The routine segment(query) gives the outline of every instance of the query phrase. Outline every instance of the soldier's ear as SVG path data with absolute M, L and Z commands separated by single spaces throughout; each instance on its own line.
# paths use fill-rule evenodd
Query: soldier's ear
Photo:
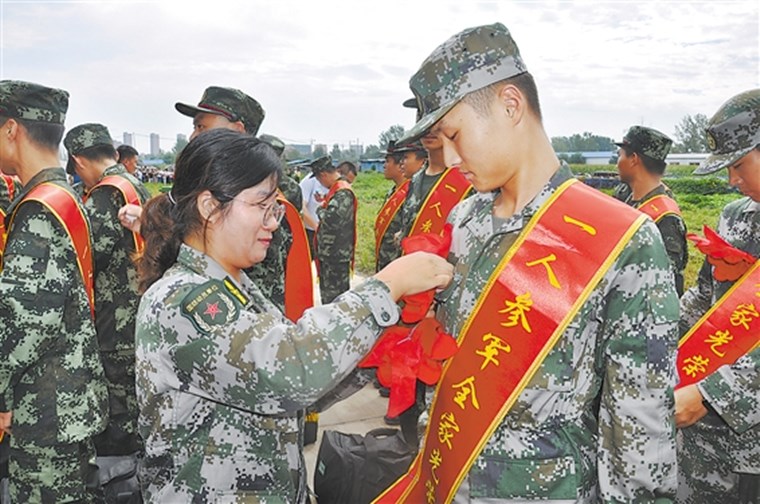
M 197 209 L 200 215 L 203 220 L 208 220 L 214 213 L 218 205 L 218 201 L 216 199 L 211 193 L 210 191 L 206 190 L 199 194 L 196 201 L 197 205 Z
M 524 97 L 519 88 L 511 84 L 506 84 L 500 88 L 497 95 L 499 106 L 512 122 L 519 122 L 524 112 Z

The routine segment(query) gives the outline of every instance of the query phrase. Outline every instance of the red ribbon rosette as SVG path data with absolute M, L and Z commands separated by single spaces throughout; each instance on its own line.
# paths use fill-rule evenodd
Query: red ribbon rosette
M 416 383 L 418 379 L 429 386 L 435 384 L 441 376 L 442 361 L 452 356 L 458 349 L 456 342 L 452 336 L 444 332 L 442 327 L 436 319 L 431 317 L 425 318 L 433 302 L 435 291 L 431 290 L 401 298 L 404 303 L 401 314 L 402 321 L 407 324 L 416 324 L 411 327 L 396 325 L 385 330 L 371 351 L 358 365 L 363 368 L 376 367 L 378 381 L 390 390 L 387 413 L 388 417 L 396 417 L 415 403 Z M 417 251 L 431 252 L 443 257 L 447 256 L 451 242 L 451 224 L 446 224 L 442 235 L 424 234 L 402 239 L 402 247 L 405 254 Z
M 706 255 L 707 261 L 714 266 L 713 273 L 714 278 L 719 281 L 734 281 L 741 277 L 756 261 L 757 259 L 751 255 L 733 246 L 727 242 L 708 226 L 704 225 L 703 228 L 704 238 L 692 233 L 687 233 L 687 238 L 694 243 L 698 250 Z

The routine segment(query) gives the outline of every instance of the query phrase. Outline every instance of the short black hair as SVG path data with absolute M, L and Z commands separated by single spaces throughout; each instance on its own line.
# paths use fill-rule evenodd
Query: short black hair
M 642 163 L 647 171 L 655 175 L 663 175 L 667 165 L 665 161 L 656 159 L 636 151 L 626 144 L 619 147 L 625 152 L 627 158 L 635 154 L 641 159 Z
M 76 155 L 92 161 L 115 161 L 118 157 L 116 149 L 112 145 L 104 144 L 98 144 L 85 148 L 74 155 Z
M 355 164 L 349 161 L 343 161 L 337 166 L 337 170 L 343 174 L 345 174 L 349 172 L 354 173 L 352 174 L 357 175 L 357 168 Z
M 118 154 L 118 161 L 120 163 L 126 159 L 134 157 L 139 156 L 138 152 L 135 148 L 131 146 L 126 144 L 121 144 L 123 145 L 118 146 L 116 150 Z
M 52 123 L 16 118 L 12 118 L 19 124 L 24 127 L 30 139 L 33 143 L 46 150 L 58 152 L 59 148 L 65 129 L 63 124 Z M 4 116 L 0 116 L 0 125 L 6 123 L 10 118 Z
M 466 95 L 462 100 L 476 110 L 480 115 L 487 115 L 494 94 L 501 90 L 504 85 L 513 85 L 518 88 L 525 97 L 527 101 L 529 109 L 534 113 L 540 122 L 542 122 L 542 115 L 538 93 L 535 81 L 532 75 L 527 72 L 502 80 L 470 93 Z

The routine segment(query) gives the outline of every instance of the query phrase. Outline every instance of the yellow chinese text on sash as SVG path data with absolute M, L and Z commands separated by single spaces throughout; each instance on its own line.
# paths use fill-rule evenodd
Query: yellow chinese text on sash
M 388 199 L 380 210 L 375 222 L 375 238 L 376 242 L 375 249 L 375 257 L 379 259 L 379 254 L 380 246 L 388 228 L 402 206 L 405 199 L 408 193 L 411 181 L 407 180 L 399 186 Z
M 7 233 L 5 226 L 5 209 L 0 206 L 0 258 L 2 257 Z M 0 174 L 0 178 L 5 185 L 9 203 L 15 198 L 15 187 L 13 179 L 9 176 L 4 174 Z
M 110 175 L 105 177 L 92 188 L 85 197 L 85 201 L 91 195 L 93 191 L 100 187 L 107 186 L 116 188 L 121 194 L 126 203 L 141 206 L 143 205 L 134 186 L 126 178 L 116 175 Z M 132 232 L 133 239 L 135 250 L 138 254 L 141 253 L 144 247 L 144 241 L 140 233 Z
M 285 283 L 284 287 L 285 301 L 285 314 L 287 318 L 294 322 L 298 320 L 306 309 L 314 306 L 313 295 L 313 284 L 311 262 L 311 255 L 308 243 L 308 238 L 299 211 L 280 193 L 276 200 L 285 207 L 285 217 L 290 228 L 293 240 L 285 262 Z
M 573 179 L 561 186 L 533 217 L 492 274 L 458 338 L 459 352 L 447 362 L 436 390 L 422 449 L 408 472 L 375 501 L 380 502 L 437 503 L 450 502 L 478 455 L 593 290 L 646 217 L 627 206 L 612 202 L 607 196 Z
M 671 214 L 681 215 L 680 209 L 677 203 L 667 195 L 661 194 L 662 195 L 657 195 L 643 202 L 637 209 L 651 217 L 655 223 L 656 223 L 664 217 Z
M 678 388 L 698 382 L 726 364 L 733 364 L 738 359 L 760 345 L 760 261 L 757 261 L 680 340 L 677 357 L 677 365 L 679 380 Z
M 11 233 L 13 229 L 13 221 L 21 205 L 31 201 L 35 201 L 43 205 L 56 219 L 66 232 L 74 248 L 80 272 L 90 305 L 91 313 L 94 319 L 94 296 L 93 263 L 90 235 L 89 222 L 84 214 L 81 206 L 74 195 L 62 187 L 49 182 L 36 185 L 17 205 L 10 217 L 8 224 L 8 232 Z
M 418 213 L 408 235 L 412 236 L 423 233 L 430 233 L 441 234 L 449 214 L 456 204 L 465 198 L 471 186 L 458 169 L 449 167 L 441 176 L 429 192 Z

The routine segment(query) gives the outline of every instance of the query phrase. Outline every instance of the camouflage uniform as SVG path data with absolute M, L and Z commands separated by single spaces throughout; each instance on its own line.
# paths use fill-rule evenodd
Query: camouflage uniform
M 147 449 L 141 480 L 147 502 L 306 502 L 306 474 L 302 454 L 302 429 L 296 413 L 336 385 L 371 347 L 382 327 L 398 321 L 398 309 L 383 284 L 373 279 L 339 298 L 337 303 L 308 310 L 296 325 L 288 321 L 246 276 L 241 276 L 241 285 L 231 280 L 215 261 L 183 244 L 176 263 L 144 294 L 139 307 L 137 327 L 137 391 L 141 408 L 140 427 Z M 226 277 L 229 290 L 222 282 Z
M 402 207 L 400 211 L 401 215 L 401 232 L 398 239 L 400 244 L 400 240 L 409 235 L 418 214 L 425 200 L 433 187 L 445 171 L 434 175 L 426 175 L 427 163 L 411 178 L 409 191 Z
M 688 250 L 686 240 L 686 226 L 682 217 L 675 214 L 667 214 L 660 219 L 656 224 L 662 236 L 674 273 L 676 289 L 679 297 L 683 294 L 684 286 L 684 270 L 688 261 Z M 673 199 L 675 198 L 672 192 L 666 185 L 662 184 L 651 191 L 639 200 L 632 200 L 632 193 L 629 193 L 623 201 L 630 206 L 638 208 L 645 202 L 651 198 L 658 195 L 665 195 Z
M 90 439 L 105 428 L 108 417 L 108 393 L 98 350 L 95 328 L 91 317 L 89 301 L 82 282 L 73 245 L 58 220 L 39 204 L 30 202 L 20 207 L 8 236 L 0 282 L 0 349 L 5 358 L 0 361 L 0 389 L 6 390 L 4 411 L 13 410 L 10 469 L 11 479 L 11 495 L 14 502 L 50 502 L 67 498 L 84 499 L 83 474 L 94 455 Z M 42 182 L 52 182 L 70 191 L 63 168 L 50 168 L 42 171 L 32 178 L 9 210 L 9 216 L 29 191 Z M 40 460 L 50 463 L 61 459 L 61 473 L 55 473 L 53 481 Z M 80 470 L 70 474 L 73 463 Z
M 319 217 L 319 224 L 315 234 L 315 241 L 316 257 L 319 262 L 319 283 L 322 303 L 326 304 L 331 302 L 340 294 L 350 289 L 350 282 L 355 250 L 356 225 L 355 212 L 356 197 L 352 191 L 347 189 L 341 189 L 334 194 L 325 207 L 318 209 Z
M 721 366 L 718 370 L 696 384 L 709 413 L 694 424 L 679 431 L 679 478 L 678 503 L 695 504 L 706 502 L 757 502 L 760 497 L 760 410 L 760 348 L 756 348 L 732 364 Z M 707 126 L 708 142 L 713 153 L 694 173 L 707 174 L 732 165 L 760 144 L 760 89 L 742 93 L 727 101 L 711 119 Z M 734 246 L 756 257 L 760 257 L 760 202 L 745 197 L 727 205 L 721 214 L 717 228 L 717 233 Z M 726 293 L 733 283 L 714 280 L 712 267 L 706 260 L 699 272 L 697 285 L 686 292 L 681 300 L 681 332 L 685 333 Z M 745 166 L 742 170 L 757 170 L 757 166 Z
M 376 260 L 376 271 L 379 271 L 401 255 L 401 251 L 399 238 L 402 228 L 402 219 L 403 203 L 401 209 L 400 207 L 387 227 L 385 234 L 381 237 L 381 241 L 378 248 L 378 252 Z M 383 205 L 387 202 L 397 189 L 395 186 L 389 189 L 384 198 Z
M 600 281 L 495 432 L 491 435 L 459 490 L 455 502 L 485 502 L 486 498 L 509 502 L 528 499 L 570 502 L 670 502 L 676 488 L 675 432 L 673 414 L 674 361 L 677 339 L 678 303 L 667 258 L 658 232 L 652 222 L 646 222 L 632 237 L 606 275 Z M 491 273 L 532 216 L 561 183 L 573 176 L 565 164 L 533 201 L 513 217 L 503 220 L 492 218 L 494 193 L 481 193 L 457 205 L 448 218 L 455 225 L 450 260 L 456 267 L 453 284 L 439 295 L 441 305 L 437 314 L 449 333 L 458 335 Z
M 134 335 L 135 319 L 139 297 L 137 287 L 137 273 L 132 259 L 135 249 L 133 234 L 119 224 L 118 211 L 126 202 L 120 191 L 106 184 L 90 192 L 84 205 L 92 221 L 93 251 L 95 267 L 96 326 L 102 361 L 109 389 L 110 419 L 107 429 L 95 438 L 95 444 L 98 455 L 121 455 L 133 453 L 141 448 L 137 427 L 138 410 L 135 393 L 134 376 Z M 118 175 L 128 180 L 135 188 L 142 204 L 150 198 L 150 194 L 136 178 L 128 173 L 123 165 L 118 164 L 106 169 L 103 176 Z

